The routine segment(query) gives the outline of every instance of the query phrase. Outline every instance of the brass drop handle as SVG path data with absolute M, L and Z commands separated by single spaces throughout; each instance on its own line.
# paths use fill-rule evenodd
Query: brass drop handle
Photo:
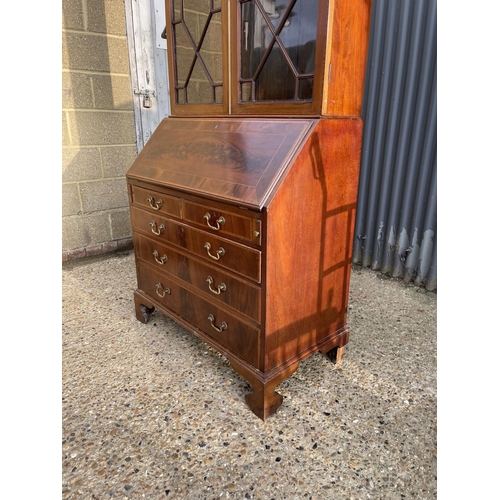
M 163 288 L 163 286 L 159 281 L 156 285 L 156 294 L 162 298 L 164 298 L 166 294 L 170 295 L 171 294 L 171 290 L 167 287 L 168 288 Z
M 204 219 L 206 219 L 207 224 L 211 229 L 216 230 L 220 230 L 222 225 L 224 225 L 226 221 L 224 217 L 222 216 L 219 217 L 216 222 L 216 226 L 214 226 L 210 224 L 211 215 L 208 211 L 204 216 Z
M 150 207 L 156 210 L 159 210 L 161 207 L 163 203 L 161 199 L 160 199 L 157 201 L 154 200 L 156 199 L 152 196 L 149 196 L 147 200 L 149 203 Z
M 214 324 L 215 318 L 212 314 L 209 314 L 208 319 L 211 323 L 211 326 L 216 330 L 219 332 L 221 332 L 227 329 L 228 326 L 226 322 L 222 322 L 220 327 L 218 327 Z
M 151 221 L 149 225 L 151 226 L 151 229 L 154 235 L 159 235 L 164 231 L 165 227 L 163 224 L 160 225 L 157 231 L 156 227 L 156 223 L 153 221 Z
M 214 282 L 213 278 L 210 276 L 208 276 L 206 280 L 207 283 L 208 281 L 208 287 L 211 292 L 218 295 L 223 291 L 226 291 L 226 287 L 225 283 L 221 283 L 221 284 L 217 286 L 217 289 L 212 288 L 212 286 Z
M 158 255 L 159 255 L 157 250 L 155 250 L 153 251 L 153 255 L 154 257 L 156 262 L 161 265 L 164 265 L 165 262 L 167 262 L 168 258 L 166 254 L 164 254 L 161 258 L 161 260 L 158 259 Z
M 204 246 L 204 247 L 207 251 L 207 253 L 211 258 L 215 260 L 219 260 L 221 256 L 225 255 L 225 251 L 223 247 L 221 247 L 216 251 L 216 255 L 212 255 L 210 252 L 211 246 L 209 242 L 206 242 Z

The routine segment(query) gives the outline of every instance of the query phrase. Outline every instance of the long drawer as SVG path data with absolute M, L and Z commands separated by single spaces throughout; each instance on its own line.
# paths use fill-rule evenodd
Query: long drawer
M 220 266 L 260 283 L 261 279 L 261 252 L 257 250 L 221 237 L 216 237 L 206 232 L 155 214 L 137 208 L 131 207 L 131 220 L 134 229 L 161 241 L 165 241 L 182 248 L 210 262 L 215 262 Z
M 165 307 L 186 320 L 225 347 L 255 366 L 258 366 L 260 341 L 260 330 L 242 321 L 225 310 L 178 285 L 147 265 L 138 262 L 138 287 Z
M 180 252 L 168 245 L 145 236 L 137 234 L 135 240 L 135 247 L 137 257 L 147 262 L 161 272 L 173 275 L 209 295 L 212 300 L 228 305 L 260 324 L 261 291 L 260 287 L 231 275 L 215 266 L 206 264 L 186 254 Z

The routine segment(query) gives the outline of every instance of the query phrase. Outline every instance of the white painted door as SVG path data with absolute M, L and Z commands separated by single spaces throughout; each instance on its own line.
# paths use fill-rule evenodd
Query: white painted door
M 165 9 L 164 0 L 124 0 L 126 17 L 127 35 L 130 63 L 138 152 L 141 150 L 162 119 L 170 114 L 170 107 L 168 83 L 168 71 L 166 49 L 166 41 L 162 36 L 165 25 Z

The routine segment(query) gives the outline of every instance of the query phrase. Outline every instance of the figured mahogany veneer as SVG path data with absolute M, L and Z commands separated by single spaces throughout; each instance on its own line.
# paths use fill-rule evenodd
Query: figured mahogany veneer
M 296 370 L 300 361 L 318 351 L 340 358 L 349 336 L 346 320 L 350 269 L 363 123 L 360 119 L 276 118 L 168 118 L 161 123 L 127 173 L 137 267 L 138 285 L 135 296 L 137 318 L 145 323 L 155 307 L 226 355 L 235 370 L 248 380 L 254 391 L 245 398 L 253 412 L 263 419 L 273 414 L 283 400 L 275 390 L 278 384 Z
M 317 121 L 310 119 L 275 120 L 265 119 L 187 119 L 172 118 L 161 121 L 154 133 L 162 139 L 147 142 L 140 154 L 140 165 L 136 161 L 128 172 L 134 179 L 171 188 L 239 206 L 260 210 L 267 201 L 283 170 Z M 206 199 L 201 203 L 209 203 Z

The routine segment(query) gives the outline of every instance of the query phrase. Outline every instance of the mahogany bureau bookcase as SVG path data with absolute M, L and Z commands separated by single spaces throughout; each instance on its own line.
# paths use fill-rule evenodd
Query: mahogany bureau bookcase
M 298 368 L 300 361 L 320 350 L 338 363 L 350 335 L 346 319 L 363 125 L 361 111 L 371 6 L 370 0 L 279 0 L 223 0 L 166 0 L 171 115 L 162 121 L 128 170 L 127 178 L 137 271 L 136 317 L 146 323 L 155 309 L 172 318 L 227 357 L 233 368 L 251 384 L 253 392 L 245 396 L 250 409 L 264 421 L 283 403 L 275 388 Z

